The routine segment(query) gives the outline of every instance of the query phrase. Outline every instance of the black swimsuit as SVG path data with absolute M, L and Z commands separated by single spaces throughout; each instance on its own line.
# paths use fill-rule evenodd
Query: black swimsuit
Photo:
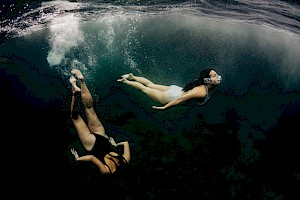
M 112 145 L 111 144 L 107 138 L 98 134 L 92 133 L 96 138 L 95 144 L 94 145 L 90 152 L 103 163 L 108 167 L 111 173 L 112 173 L 110 168 L 109 167 L 106 163 L 104 159 L 105 155 L 113 151 Z

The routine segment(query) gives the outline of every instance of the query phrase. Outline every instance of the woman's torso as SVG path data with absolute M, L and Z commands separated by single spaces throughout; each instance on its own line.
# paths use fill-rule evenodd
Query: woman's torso
M 199 85 L 201 86 L 197 86 L 192 89 L 188 91 L 184 91 L 181 96 L 183 96 L 189 94 L 189 99 L 186 99 L 190 102 L 197 103 L 195 104 L 201 105 L 205 104 L 208 100 L 210 97 L 210 92 L 207 86 L 205 85 Z
M 117 166 L 118 166 L 120 161 L 115 157 L 119 156 L 119 154 L 114 151 L 115 149 L 111 144 L 107 138 L 101 135 L 95 133 L 91 133 L 96 137 L 96 139 L 95 143 L 91 151 L 92 155 L 93 155 L 98 159 L 105 165 L 107 166 L 110 172 L 110 173 L 114 173 L 116 170 Z

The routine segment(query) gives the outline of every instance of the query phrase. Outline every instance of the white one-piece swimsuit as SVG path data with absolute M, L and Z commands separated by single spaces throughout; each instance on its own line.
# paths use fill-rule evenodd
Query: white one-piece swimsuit
M 169 102 L 170 102 L 178 98 L 182 95 L 183 91 L 181 90 L 184 89 L 180 87 L 175 85 L 170 85 L 169 89 L 168 90 Z

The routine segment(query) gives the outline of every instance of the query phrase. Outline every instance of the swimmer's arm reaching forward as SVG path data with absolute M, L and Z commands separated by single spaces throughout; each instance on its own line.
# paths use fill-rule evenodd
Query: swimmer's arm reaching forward
M 181 97 L 180 97 L 168 103 L 163 106 L 152 106 L 152 108 L 159 110 L 163 110 L 168 108 L 179 104 L 187 100 L 188 99 L 184 100 L 184 96 L 183 96 Z
M 94 156 L 92 155 L 88 155 L 82 156 L 80 157 L 76 151 L 75 151 L 72 147 L 71 152 L 74 156 L 76 161 L 90 161 L 94 163 L 94 164 L 98 166 L 99 169 L 102 174 L 109 174 L 110 172 L 110 171 L 106 165 L 105 165 L 98 159 Z
M 206 92 L 205 89 L 200 86 L 199 86 L 197 87 L 196 87 L 191 90 L 190 90 L 184 94 L 180 97 L 168 103 L 163 106 L 152 106 L 152 108 L 159 110 L 163 110 L 176 105 L 194 98 L 202 98 L 206 96 Z
M 117 143 L 116 146 L 123 145 L 124 149 L 123 157 L 126 159 L 127 163 L 129 163 L 131 158 L 130 151 L 130 149 L 128 141 L 124 141 L 124 142 Z

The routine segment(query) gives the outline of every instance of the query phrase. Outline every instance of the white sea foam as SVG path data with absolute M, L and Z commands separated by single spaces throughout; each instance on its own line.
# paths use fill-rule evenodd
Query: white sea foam
M 72 48 L 77 46 L 84 42 L 84 37 L 83 33 L 80 29 L 79 24 L 79 19 L 73 14 L 69 14 L 71 15 L 66 15 L 59 18 L 54 19 L 49 27 L 50 32 L 49 43 L 50 47 L 51 47 L 48 53 L 47 60 L 50 66 L 57 65 L 61 63 L 65 56 Z

